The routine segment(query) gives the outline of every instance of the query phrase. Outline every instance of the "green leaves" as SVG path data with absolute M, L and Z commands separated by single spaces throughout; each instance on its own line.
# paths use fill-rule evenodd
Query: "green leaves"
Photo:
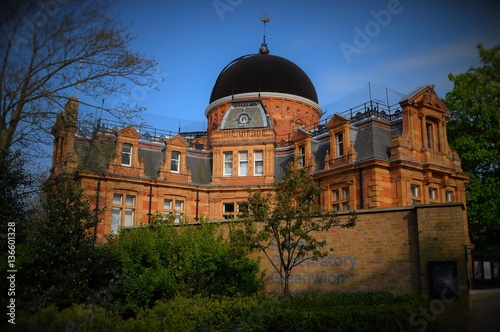
M 344 227 L 351 227 L 355 225 L 356 218 L 354 214 L 345 222 L 341 222 L 335 213 L 322 212 L 319 202 L 320 189 L 309 174 L 303 169 L 293 170 L 293 164 L 288 164 L 287 173 L 282 182 L 275 184 L 275 189 L 271 194 L 263 195 L 260 191 L 250 192 L 248 200 L 249 213 L 238 233 L 239 239 L 244 238 L 249 247 L 262 251 L 280 276 L 281 285 L 285 296 L 289 296 L 289 287 L 288 280 L 292 269 L 307 259 L 316 259 L 327 255 L 326 242 L 315 239 L 318 233 L 326 231 L 335 226 Z M 273 261 L 271 251 L 276 249 L 280 259 L 279 263 Z
M 209 224 L 204 221 L 198 226 L 188 225 L 176 226 L 165 224 L 157 224 L 136 229 L 123 230 L 113 248 L 120 260 L 123 272 L 120 278 L 123 289 L 123 294 L 120 305 L 122 313 L 128 313 L 134 316 L 142 307 L 152 307 L 157 300 L 169 300 L 177 296 L 191 297 L 196 295 L 211 296 L 233 296 L 237 294 L 253 294 L 261 288 L 261 281 L 258 262 L 249 260 L 246 256 L 247 251 L 235 250 L 233 246 L 220 236 L 218 229 L 215 224 Z
M 446 95 L 445 103 L 451 112 L 448 122 L 448 137 L 451 148 L 457 151 L 461 158 L 463 171 L 471 175 L 471 179 L 467 187 L 467 201 L 471 240 L 478 248 L 487 248 L 493 246 L 498 246 L 498 239 L 500 235 L 500 219 L 498 219 L 500 202 L 500 91 L 500 45 L 487 50 L 479 43 L 478 48 L 482 66 L 477 68 L 471 68 L 465 73 L 457 75 L 449 75 L 450 80 L 454 82 L 454 89 Z

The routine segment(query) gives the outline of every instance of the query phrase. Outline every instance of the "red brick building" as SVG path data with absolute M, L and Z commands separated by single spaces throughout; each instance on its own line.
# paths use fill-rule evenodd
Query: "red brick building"
M 270 191 L 274 182 L 281 179 L 286 165 L 295 161 L 297 167 L 306 167 L 321 187 L 321 205 L 325 211 L 342 211 L 355 210 L 381 223 L 385 222 L 382 211 L 401 209 L 411 211 L 416 229 L 427 223 L 439 225 L 440 213 L 430 215 L 424 220 L 416 219 L 418 207 L 435 203 L 433 211 L 448 211 L 451 206 L 462 206 L 460 219 L 453 227 L 458 233 L 445 241 L 455 247 L 454 255 L 440 258 L 459 262 L 460 268 L 465 269 L 463 246 L 469 243 L 465 205 L 465 186 L 469 177 L 462 172 L 459 156 L 449 148 L 446 132 L 448 111 L 430 85 L 419 89 L 391 107 L 372 100 L 324 120 L 313 83 L 303 70 L 289 60 L 270 54 L 264 43 L 258 54 L 238 58 L 224 68 L 215 82 L 205 114 L 208 124 L 206 132 L 182 132 L 162 135 L 158 132 L 140 132 L 134 127 L 116 128 L 100 123 L 91 134 L 82 134 L 77 130 L 78 100 L 71 100 L 53 128 L 54 146 L 52 177 L 67 173 L 73 174 L 82 184 L 97 209 L 103 209 L 97 231 L 98 240 L 122 227 L 147 224 L 152 213 L 170 214 L 193 223 L 203 216 L 213 221 L 237 217 L 238 211 L 245 207 L 248 188 Z M 422 262 L 412 261 L 416 284 L 420 282 Z M 406 235 L 414 238 L 396 240 L 417 245 L 422 232 L 411 235 L 406 229 Z M 349 236 L 352 242 L 363 243 L 365 237 L 358 240 Z M 385 235 L 391 238 L 392 226 L 388 227 Z M 384 225 L 379 223 L 377 232 L 383 232 Z

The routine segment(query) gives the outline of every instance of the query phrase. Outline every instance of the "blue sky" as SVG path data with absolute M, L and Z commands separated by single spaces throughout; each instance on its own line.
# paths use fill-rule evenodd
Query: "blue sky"
M 320 106 L 331 115 L 368 98 L 368 82 L 371 82 L 373 98 L 385 100 L 385 87 L 401 93 L 409 93 L 422 86 L 434 83 L 437 94 L 443 98 L 453 87 L 448 78 L 449 73 L 459 74 L 479 64 L 476 44 L 483 43 L 487 48 L 500 44 L 500 6 L 498 1 L 470 0 L 461 1 L 403 0 L 350 1 L 344 0 L 329 1 L 241 0 L 187 0 L 147 1 L 117 0 L 113 7 L 113 14 L 129 27 L 131 34 L 137 36 L 131 47 L 156 59 L 159 65 L 158 90 L 131 88 L 131 100 L 147 108 L 144 118 L 146 123 L 162 129 L 177 130 L 180 124 L 182 130 L 205 130 L 205 112 L 213 85 L 219 73 L 229 62 L 242 55 L 257 53 L 262 41 L 263 25 L 258 19 L 265 14 L 272 19 L 266 27 L 266 40 L 271 53 L 288 59 L 300 66 L 309 76 L 316 88 Z M 397 102 L 398 94 L 389 94 L 390 104 Z

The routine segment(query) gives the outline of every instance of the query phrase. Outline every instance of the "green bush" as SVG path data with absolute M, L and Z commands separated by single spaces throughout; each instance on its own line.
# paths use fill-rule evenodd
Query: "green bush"
M 20 314 L 16 325 L 17 331 L 184 331 L 306 331 L 411 331 L 408 318 L 421 307 L 429 306 L 427 300 L 424 296 L 414 295 L 399 296 L 386 293 L 377 292 L 372 293 L 295 295 L 287 298 L 274 294 L 267 294 L 248 296 L 220 297 L 206 297 L 199 295 L 191 297 L 178 297 L 165 301 L 158 301 L 150 308 L 140 309 L 135 317 L 124 320 L 120 315 L 90 306 L 75 305 L 62 311 L 57 311 L 56 307 L 49 307 L 41 310 L 26 319 L 26 315 Z
M 229 243 L 220 236 L 216 225 L 203 222 L 200 226 L 195 227 L 187 225 L 177 227 L 164 224 L 155 224 L 145 227 L 123 231 L 113 245 L 114 250 L 121 263 L 122 271 L 120 278 L 122 294 L 118 304 L 120 310 L 125 317 L 134 317 L 143 308 L 151 308 L 157 300 L 167 301 L 177 296 L 188 297 L 199 295 L 207 297 L 214 296 L 224 296 L 249 295 L 254 294 L 260 290 L 262 285 L 262 279 L 258 262 L 250 260 L 245 253 L 232 249 Z

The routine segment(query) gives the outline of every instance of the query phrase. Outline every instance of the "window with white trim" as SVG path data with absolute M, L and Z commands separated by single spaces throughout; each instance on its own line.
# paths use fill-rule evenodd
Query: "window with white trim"
M 254 151 L 254 175 L 258 176 L 264 174 L 263 163 L 263 151 L 261 150 L 256 150 L 258 151 Z
M 342 133 L 338 133 L 335 135 L 336 139 L 336 157 L 340 157 L 344 155 L 344 134 Z
M 453 193 L 452 191 L 448 191 L 448 189 L 445 193 L 445 196 L 446 202 L 453 202 Z
M 299 146 L 299 158 L 300 166 L 301 168 L 305 167 L 306 163 L 305 164 L 306 158 L 305 146 L 301 145 L 303 146 Z
M 132 144 L 125 143 L 122 146 L 121 166 L 131 166 L 132 164 Z
M 181 153 L 177 151 L 172 151 L 171 156 L 171 172 L 178 173 L 179 173 L 180 167 L 180 159 Z
M 240 151 L 239 154 L 239 173 L 238 171 L 239 176 L 248 176 L 248 152 L 246 151 Z
M 411 184 L 410 191 L 410 192 L 412 199 L 412 204 L 419 204 L 420 202 L 420 188 L 419 186 L 415 184 Z
M 172 200 L 170 199 L 164 199 L 164 203 L 163 214 L 164 219 L 168 219 L 168 215 L 169 216 L 173 214 L 172 204 Z
M 114 194 L 113 197 L 112 216 L 111 233 L 118 234 L 120 227 L 126 227 L 133 226 L 134 224 L 135 204 L 136 206 L 135 197 L 136 196 L 119 194 Z
M 429 190 L 429 199 L 432 200 L 436 200 L 437 198 L 437 189 L 435 188 L 430 187 Z
M 224 166 L 223 175 L 226 176 L 232 176 L 233 164 L 233 153 L 231 152 L 224 152 Z
M 184 201 L 180 200 L 176 200 L 175 203 L 175 218 L 174 222 L 179 224 L 184 215 Z

